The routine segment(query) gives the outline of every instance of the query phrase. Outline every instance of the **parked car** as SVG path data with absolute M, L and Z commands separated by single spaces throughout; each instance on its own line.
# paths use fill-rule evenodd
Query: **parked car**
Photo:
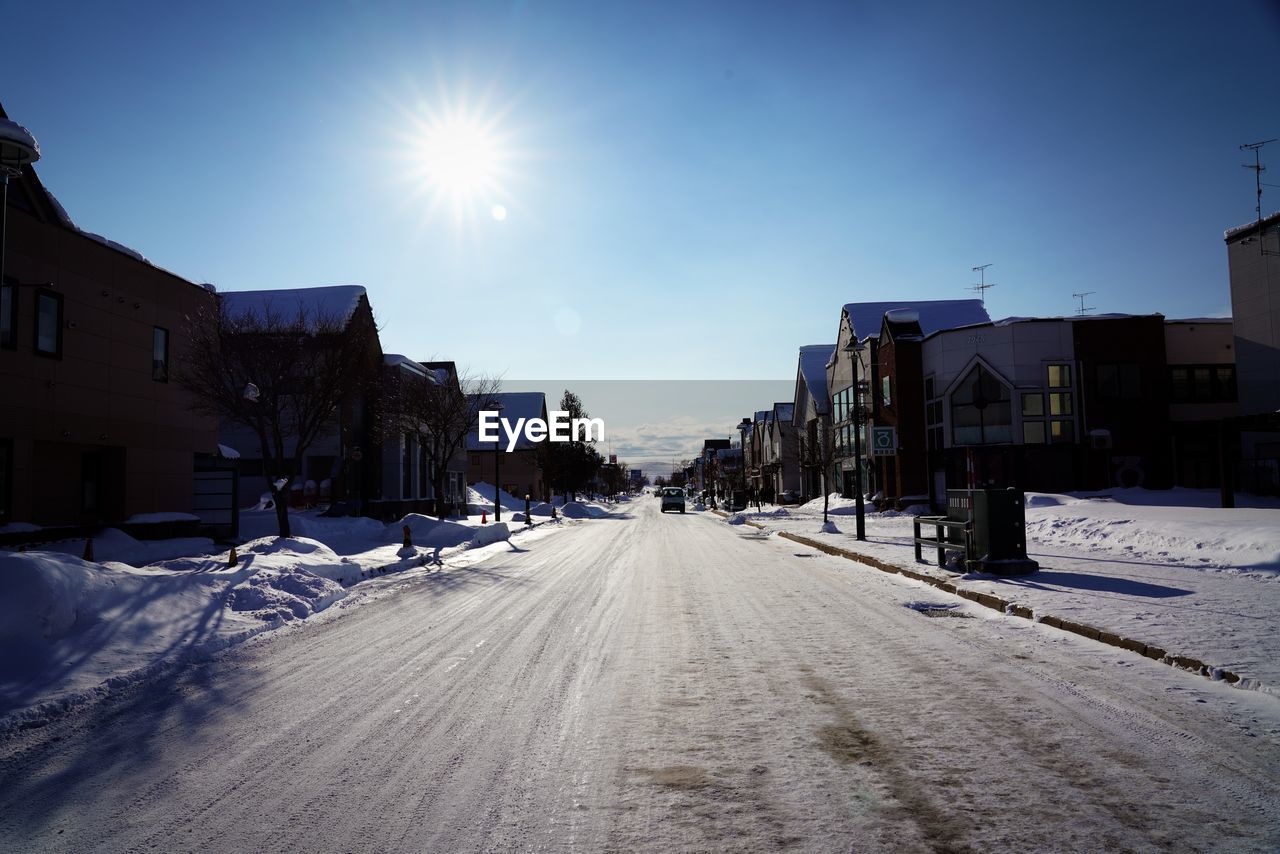
M 680 513 L 684 513 L 686 509 L 686 503 L 685 494 L 683 490 L 677 487 L 666 487 L 661 490 L 661 511 L 665 512 L 669 510 L 679 510 Z
M 794 490 L 786 490 L 778 494 L 776 503 L 780 505 L 795 505 L 800 503 L 800 496 L 798 491 Z

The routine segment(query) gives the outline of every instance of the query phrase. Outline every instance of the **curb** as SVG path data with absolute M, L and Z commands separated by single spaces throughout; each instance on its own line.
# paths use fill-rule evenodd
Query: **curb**
M 1233 685 L 1241 681 L 1241 676 L 1225 669 L 1213 667 L 1196 658 L 1170 653 L 1161 647 L 1118 635 L 1110 631 L 1048 614 L 1037 614 L 1029 607 L 1008 601 L 998 596 L 966 589 L 942 578 L 890 564 L 870 556 L 860 554 L 786 531 L 778 531 L 779 536 L 825 553 L 869 566 L 888 574 L 901 575 L 1007 615 L 1029 620 L 1135 653 L 1142 656 L 1216 681 L 1220 680 Z M 763 530 L 765 526 L 745 520 L 744 524 Z M 713 510 L 718 515 L 728 518 L 728 514 Z

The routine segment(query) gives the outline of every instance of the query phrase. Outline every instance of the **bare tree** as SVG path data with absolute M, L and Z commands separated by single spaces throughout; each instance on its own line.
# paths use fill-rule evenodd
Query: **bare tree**
M 824 525 L 829 521 L 828 515 L 830 488 L 828 481 L 829 474 L 837 458 L 834 437 L 834 427 L 820 420 L 815 430 L 799 434 L 798 442 L 798 454 L 801 467 L 809 471 L 817 471 L 821 478 L 824 502 Z
M 291 537 L 288 509 L 291 483 L 301 473 L 304 456 L 317 437 L 333 426 L 343 403 L 376 377 L 376 360 L 379 355 L 376 328 L 368 312 L 343 316 L 297 302 L 296 311 L 268 303 L 252 310 L 239 303 L 233 309 L 225 297 L 219 296 L 216 309 L 204 309 L 188 318 L 189 356 L 176 372 L 176 381 L 194 395 L 196 410 L 250 429 L 257 437 L 281 537 Z
M 397 371 L 384 399 L 384 416 L 388 425 L 400 433 L 413 436 L 428 460 L 435 500 L 436 515 L 443 520 L 448 516 L 444 498 L 448 464 L 463 447 L 469 432 L 476 426 L 480 410 L 494 410 L 502 382 L 498 377 L 461 373 L 450 363 L 427 363 L 425 377 Z

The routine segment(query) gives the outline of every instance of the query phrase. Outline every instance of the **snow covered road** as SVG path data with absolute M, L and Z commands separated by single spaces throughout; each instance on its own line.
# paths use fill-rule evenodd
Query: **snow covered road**
M 1008 850 L 1185 849 L 1276 850 L 1280 836 L 1280 703 L 1048 628 L 964 604 L 923 585 L 864 569 L 705 514 L 659 514 L 656 499 L 641 498 L 623 515 L 588 522 L 473 565 L 406 581 L 403 589 L 332 618 L 260 638 L 201 664 L 126 690 L 103 703 L 0 742 L 0 851 L 337 851 Z

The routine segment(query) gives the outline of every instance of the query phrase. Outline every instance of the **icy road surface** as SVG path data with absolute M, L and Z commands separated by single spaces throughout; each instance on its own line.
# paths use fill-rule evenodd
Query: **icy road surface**
M 475 565 L 407 582 L 402 591 L 297 630 L 280 632 L 0 743 L 0 851 L 32 851 L 828 851 L 1274 850 L 1280 846 L 1280 713 L 1276 698 L 1237 690 L 1104 646 L 966 604 L 934 617 L 907 604 L 957 605 L 944 594 L 697 513 L 659 515 L 656 499 L 638 499 L 625 516 L 589 521 Z

